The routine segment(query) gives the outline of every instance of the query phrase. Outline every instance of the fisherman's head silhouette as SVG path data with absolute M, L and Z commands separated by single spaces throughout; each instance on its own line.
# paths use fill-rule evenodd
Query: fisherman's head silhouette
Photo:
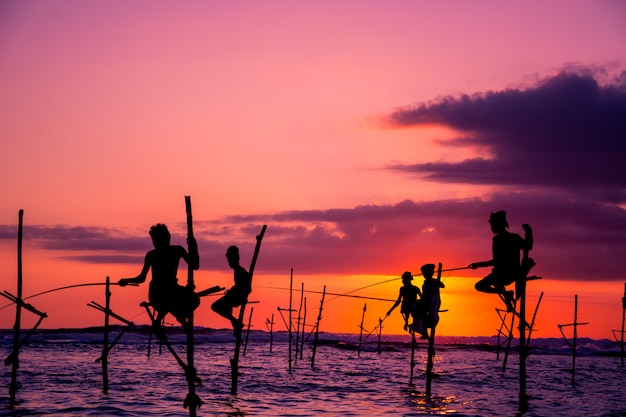
M 506 219 L 506 211 L 497 211 L 490 214 L 489 222 L 491 226 L 492 232 L 496 233 L 505 229 L 509 227 L 509 225 Z
M 237 265 L 239 264 L 240 257 L 239 252 L 239 250 L 237 246 L 231 245 L 233 246 L 229 246 L 226 252 L 226 257 L 230 266 Z
M 435 265 L 433 264 L 426 264 L 421 267 L 421 271 L 424 278 L 432 278 L 434 274 L 435 269 Z
M 166 247 L 170 245 L 171 236 L 168 230 L 166 225 L 162 224 L 154 224 L 150 229 L 149 233 L 152 239 L 154 247 L 158 249 L 158 248 L 162 248 Z
M 402 274 L 402 279 L 403 283 L 408 283 L 413 280 L 413 277 L 411 272 L 407 271 Z

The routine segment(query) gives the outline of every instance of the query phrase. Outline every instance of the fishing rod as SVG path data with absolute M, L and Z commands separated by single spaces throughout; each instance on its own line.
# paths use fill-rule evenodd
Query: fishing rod
M 76 284 L 65 286 L 44 291 L 22 298 L 22 300 L 26 300 L 32 298 L 49 293 L 62 290 L 80 287 L 92 286 L 96 286 L 107 285 L 103 282 L 101 283 L 90 283 Z M 13 303 L 0 307 L 0 311 L 12 305 Z M 129 286 L 138 286 L 138 284 L 126 284 Z M 115 283 L 111 283 L 108 285 L 119 285 L 121 284 Z
M 401 279 L 401 277 L 397 277 L 391 279 L 385 280 L 352 290 L 348 292 L 337 296 L 327 301 L 331 301 L 339 296 L 346 296 L 355 292 L 375 286 L 390 282 L 396 281 Z M 462 267 L 446 269 L 440 272 L 448 272 L 460 270 L 471 269 L 468 265 L 467 267 Z M 421 274 L 412 274 L 411 277 L 418 277 L 424 275 L 420 273 Z M 390 301 L 395 301 L 394 299 Z
M 349 297 L 356 298 L 373 300 L 378 301 L 384 301 L 393 302 L 396 300 L 385 299 L 383 298 L 369 297 L 354 295 L 343 294 L 333 293 L 326 292 L 325 294 L 330 295 L 335 295 L 337 299 L 337 297 Z M 273 289 L 290 291 L 290 288 L 275 287 L 265 286 L 257 286 L 254 288 L 260 288 Z M 304 290 L 305 293 L 322 294 L 324 293 L 321 291 L 308 290 Z

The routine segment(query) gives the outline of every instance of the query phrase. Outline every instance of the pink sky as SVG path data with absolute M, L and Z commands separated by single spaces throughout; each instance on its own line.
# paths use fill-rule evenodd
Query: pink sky
M 184 244 L 184 195 L 191 195 L 201 255 L 197 286 L 231 285 L 232 277 L 223 255 L 228 244 L 241 245 L 243 264 L 248 265 L 256 235 L 263 224 L 269 225 L 255 274 L 255 328 L 288 302 L 289 273 L 294 268 L 294 287 L 342 293 L 399 276 L 405 269 L 418 273 L 420 264 L 442 262 L 445 270 L 490 258 L 489 211 L 508 210 L 512 232 L 521 233 L 522 222 L 535 228 L 534 273 L 544 278 L 531 284 L 531 300 L 544 291 L 537 336 L 559 336 L 556 324 L 572 321 L 574 294 L 579 294 L 579 318 L 590 323 L 580 335 L 611 339 L 611 329 L 619 328 L 625 276 L 626 231 L 623 115 L 625 95 L 626 7 L 621 1 L 483 2 L 268 2 L 4 1 L 0 6 L 0 191 L 0 273 L 4 289 L 15 293 L 17 212 L 25 209 L 24 296 L 60 286 L 136 275 L 150 243 L 147 231 L 154 222 L 167 223 L 176 243 Z M 489 270 L 447 272 L 441 333 L 451 335 L 493 334 L 500 323 L 494 311 L 499 299 L 474 292 L 472 284 Z M 44 327 L 99 326 L 102 317 L 85 304 L 103 297 L 100 289 L 75 289 L 31 300 L 49 315 Z M 321 330 L 357 332 L 364 300 L 340 298 L 328 302 Z M 147 287 L 114 289 L 113 310 L 138 322 L 148 323 L 137 305 L 147 296 Z M 214 328 L 229 325 L 209 310 L 210 298 L 201 305 L 196 323 Z M 400 280 L 354 294 L 395 300 Z M 368 300 L 368 317 L 373 327 L 392 303 Z M 402 332 L 399 313 L 384 322 L 386 333 Z M 14 312 L 0 309 L 0 328 L 12 327 Z M 319 294 L 308 294 L 309 312 L 319 307 Z

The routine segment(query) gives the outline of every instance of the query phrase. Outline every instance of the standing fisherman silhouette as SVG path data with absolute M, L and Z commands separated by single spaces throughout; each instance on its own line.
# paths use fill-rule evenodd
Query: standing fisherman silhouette
M 251 283 L 251 277 L 247 270 L 240 265 L 240 258 L 238 246 L 231 246 L 227 249 L 226 256 L 229 267 L 233 268 L 234 278 L 234 286 L 225 292 L 223 296 L 214 302 L 211 307 L 213 311 L 225 318 L 229 319 L 234 329 L 235 335 L 242 330 L 243 324 L 239 319 L 233 316 L 233 308 L 240 306 L 247 301 L 247 297 L 252 292 Z
M 532 249 L 533 245 L 533 236 L 531 226 L 523 223 L 522 228 L 525 232 L 525 236 L 523 239 L 519 234 L 509 232 L 507 229 L 509 225 L 506 219 L 506 211 L 491 212 L 489 220 L 492 232 L 495 234 L 492 240 L 492 259 L 488 261 L 476 262 L 469 265 L 470 268 L 475 269 L 480 267 L 493 266 L 492 272 L 475 284 L 475 289 L 481 292 L 499 294 L 503 299 L 509 311 L 515 311 L 514 298 L 514 291 L 507 291 L 506 286 L 514 282 L 522 272 L 520 265 L 520 251 L 528 251 Z
M 423 339 L 428 339 L 428 328 L 433 328 L 438 324 L 439 318 L 439 310 L 441 303 L 439 292 L 439 288 L 445 288 L 444 283 L 439 280 L 434 278 L 435 268 L 435 264 L 426 264 L 421 267 L 421 271 L 424 278 L 422 286 L 422 296 L 415 306 L 414 319 L 415 324 L 414 329 L 420 333 Z
M 411 272 L 407 271 L 402 274 L 402 279 L 403 285 L 399 290 L 398 298 L 386 314 L 388 317 L 394 309 L 401 303 L 400 311 L 404 319 L 404 330 L 408 330 L 409 326 L 408 319 L 412 314 L 416 306 L 418 297 L 422 295 L 421 290 L 412 284 L 413 277 Z
M 177 273 L 179 262 L 182 257 L 194 270 L 199 270 L 199 256 L 196 240 L 192 237 L 188 238 L 189 254 L 183 246 L 170 244 L 171 236 L 165 224 L 156 224 L 151 227 L 149 232 L 155 249 L 148 251 L 145 257 L 143 268 L 138 276 L 133 278 L 122 278 L 117 282 L 121 287 L 130 284 L 140 284 L 144 282 L 150 269 L 152 270 L 152 279 L 149 285 L 148 298 L 158 315 L 153 324 L 155 333 L 161 340 L 164 335 L 161 323 L 166 315 L 170 313 L 180 322 L 184 330 L 188 332 L 190 314 L 199 306 L 200 302 L 198 295 L 194 293 L 194 289 L 185 287 L 178 284 Z

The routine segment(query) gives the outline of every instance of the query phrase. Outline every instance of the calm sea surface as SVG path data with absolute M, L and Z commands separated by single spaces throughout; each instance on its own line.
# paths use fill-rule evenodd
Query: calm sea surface
M 202 330 L 197 331 L 196 367 L 203 384 L 196 391 L 204 403 L 197 411 L 197 416 L 307 416 L 321 414 L 332 416 L 411 416 L 434 415 L 477 416 L 514 416 L 518 414 L 519 368 L 517 352 L 511 351 L 503 373 L 504 351 L 497 355 L 493 338 L 476 339 L 440 338 L 434 370 L 436 375 L 429 398 L 425 394 L 426 344 L 418 342 L 413 382 L 409 384 L 411 349 L 409 336 L 383 337 L 380 354 L 374 337 L 369 338 L 358 353 L 358 336 L 324 334 L 315 357 L 315 367 L 311 368 L 312 338 L 304 346 L 302 358 L 292 362 L 289 373 L 288 337 L 284 334 L 274 334 L 271 352 L 269 333 L 253 332 L 240 362 L 241 373 L 237 395 L 231 395 L 230 362 L 235 347 L 231 332 Z M 153 342 L 148 358 L 148 337 L 146 331 L 125 334 L 111 352 L 109 358 L 109 393 L 102 393 L 102 366 L 94 360 L 101 355 L 102 331 L 61 331 L 37 333 L 21 351 L 18 378 L 21 388 L 17 393 L 18 404 L 11 405 L 8 400 L 11 366 L 5 367 L 1 374 L 0 397 L 0 416 L 188 416 L 189 412 L 182 405 L 187 393 L 186 381 L 179 366 L 165 348 L 159 354 L 159 346 Z M 524 416 L 626 416 L 626 368 L 621 367 L 618 344 L 607 341 L 580 341 L 573 385 L 572 380 L 572 357 L 563 341 L 538 339 L 535 352 L 527 359 L 529 410 Z M 0 334 L 0 354 L 10 353 L 12 336 L 8 330 Z M 172 334 L 174 345 L 185 359 L 183 337 Z

